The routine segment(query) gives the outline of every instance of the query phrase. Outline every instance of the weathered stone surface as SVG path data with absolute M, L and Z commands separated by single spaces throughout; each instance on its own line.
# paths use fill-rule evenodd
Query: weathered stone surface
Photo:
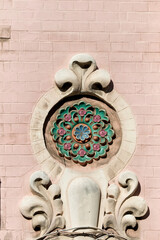
M 0 25 L 0 40 L 3 39 L 1 40 L 6 40 L 11 38 L 11 26 Z

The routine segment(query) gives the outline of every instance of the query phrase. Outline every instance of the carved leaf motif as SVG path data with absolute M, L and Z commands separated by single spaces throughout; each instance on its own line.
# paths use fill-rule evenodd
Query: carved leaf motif
M 106 70 L 100 69 L 98 70 L 97 70 L 90 74 L 86 80 L 85 85 L 85 89 L 89 91 L 101 90 L 105 90 L 108 86 L 110 82 L 110 77 L 109 73 Z
M 20 210 L 23 216 L 28 219 L 32 219 L 32 224 L 33 228 L 37 233 L 37 237 L 40 237 L 49 232 L 57 228 L 64 228 L 65 224 L 65 220 L 62 216 L 62 202 L 60 198 L 60 191 L 61 193 L 59 186 L 55 184 L 51 185 L 50 179 L 48 177 L 44 172 L 40 171 L 34 173 L 33 174 L 30 179 L 30 184 L 31 190 L 34 195 L 32 196 L 26 196 L 22 201 L 20 206 Z
M 61 91 L 64 92 L 68 91 L 68 93 L 73 92 L 79 92 L 81 88 L 81 84 L 80 80 L 79 80 L 74 72 L 68 69 L 62 69 L 58 71 L 55 75 L 55 80 L 56 84 Z
M 114 185 L 116 184 L 111 184 L 108 188 L 108 195 L 106 201 L 106 209 L 104 218 L 103 225 L 105 229 L 112 229 L 118 233 L 118 234 L 126 239 L 130 240 L 134 238 L 133 237 L 128 235 L 127 232 L 128 227 L 133 229 L 138 225 L 137 218 L 141 217 L 145 215 L 148 209 L 148 208 L 143 198 L 142 198 L 138 196 L 133 196 L 138 187 L 138 180 L 136 176 L 133 172 L 128 171 L 123 173 L 119 176 L 119 177 L 118 181 L 120 185 L 121 186 Z
M 97 91 L 106 91 L 107 88 L 110 83 L 110 76 L 108 72 L 102 69 L 98 70 L 98 68 L 95 61 L 90 55 L 86 54 L 76 54 L 71 60 L 69 65 L 69 69 L 63 69 L 57 72 L 55 76 L 55 80 L 57 87 L 61 90 L 59 91 L 64 92 L 70 94 L 74 92 Z

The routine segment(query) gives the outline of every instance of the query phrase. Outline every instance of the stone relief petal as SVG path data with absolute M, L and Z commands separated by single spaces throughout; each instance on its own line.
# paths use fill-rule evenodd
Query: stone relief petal
M 109 85 L 111 80 L 110 81 L 110 76 L 108 72 L 106 70 L 100 69 L 101 70 L 97 70 L 90 74 L 86 80 L 85 85 L 85 89 L 89 91 L 100 90 L 101 90 L 105 91 L 108 86 Z
M 122 218 L 126 212 L 130 212 L 136 217 L 141 217 L 146 214 L 146 213 L 148 209 L 147 205 L 146 204 L 146 203 L 142 197 L 134 196 L 130 198 L 125 201 L 121 207 L 119 213 L 119 214 Z
M 119 190 L 118 186 L 116 184 L 112 184 L 108 187 L 107 191 L 108 189 L 108 196 L 112 198 L 117 199 L 120 191 Z
M 137 223 L 136 219 L 133 215 L 129 214 L 125 215 L 122 219 L 122 226 L 124 233 L 126 231 L 127 227 L 131 227 L 134 228 L 135 227 Z
M 85 81 L 86 79 L 89 75 L 90 74 L 97 69 L 97 66 L 95 61 L 90 55 L 81 53 L 83 54 L 78 54 L 72 57 L 72 60 L 71 58 L 69 66 L 72 71 L 74 71 L 74 72 L 77 76 L 82 85 L 81 86 L 82 91 L 84 91 L 85 88 L 84 87 Z
M 81 88 L 81 83 L 79 79 L 77 77 L 74 72 L 68 69 L 62 69 L 58 71 L 55 75 L 55 81 L 58 88 L 63 92 L 71 93 L 72 92 L 79 92 Z

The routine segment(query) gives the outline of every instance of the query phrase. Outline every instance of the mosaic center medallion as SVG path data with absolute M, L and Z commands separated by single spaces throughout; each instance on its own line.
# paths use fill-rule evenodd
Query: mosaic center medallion
M 109 150 L 109 144 L 112 144 L 114 133 L 113 129 L 106 111 L 97 107 L 95 107 L 88 103 L 82 101 L 77 104 L 60 109 L 55 122 L 53 122 L 53 127 L 51 130 L 51 134 L 56 145 L 57 150 L 59 155 L 67 159 L 73 160 L 73 162 L 80 163 L 81 165 L 85 165 L 88 163 L 92 163 L 93 159 L 98 160 L 102 157 L 106 157 L 107 153 Z

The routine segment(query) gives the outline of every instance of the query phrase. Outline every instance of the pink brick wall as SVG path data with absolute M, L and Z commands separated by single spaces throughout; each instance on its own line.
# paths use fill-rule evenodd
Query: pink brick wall
M 18 209 L 18 202 L 28 190 L 29 175 L 38 167 L 30 146 L 29 131 L 30 118 L 34 107 L 38 99 L 52 86 L 55 72 L 68 64 L 69 59 L 76 53 L 83 52 L 91 54 L 96 60 L 99 67 L 108 69 L 115 84 L 115 89 L 121 93 L 132 108 L 137 124 L 137 146 L 135 154 L 127 168 L 137 172 L 142 188 L 141 194 L 146 200 L 150 208 L 150 215 L 148 219 L 141 221 L 141 240 L 160 240 L 160 52 L 160 0 L 116 0 L 112 1 L 104 0 L 21 0 L 0 0 L 0 25 L 11 25 L 11 40 L 0 42 L 0 161 L 1 197 L 1 229 L 0 236 L 2 240 L 21 240 L 27 235 L 24 231 L 24 224 L 26 232 L 26 221 L 23 221 Z M 28 233 L 31 227 L 27 222 Z

